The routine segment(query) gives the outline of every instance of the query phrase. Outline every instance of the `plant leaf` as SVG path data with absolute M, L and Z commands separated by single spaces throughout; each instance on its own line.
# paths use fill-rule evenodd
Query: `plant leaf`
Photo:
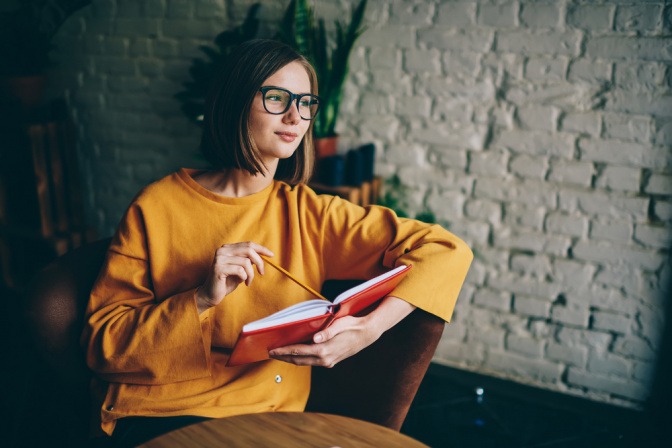
M 202 52 L 206 54 L 210 60 L 210 61 L 214 61 L 218 60 L 221 56 L 220 52 L 210 47 L 203 45 L 202 45 L 198 47 Z
M 296 0 L 292 0 L 289 4 L 278 27 L 278 30 L 274 38 L 287 44 L 296 49 L 295 31 L 294 28 L 294 23 L 296 4 Z
M 194 58 L 189 69 L 191 79 L 182 83 L 184 90 L 174 95 L 177 100 L 181 102 L 181 109 L 190 121 L 201 124 L 201 118 L 204 112 L 204 100 L 208 90 L 213 73 L 217 66 L 225 63 L 233 48 L 245 41 L 254 38 L 258 32 L 259 21 L 256 16 L 261 4 L 255 3 L 249 8 L 245 19 L 239 26 L 218 33 L 213 40 L 214 47 L 203 45 L 198 48 L 205 54 L 206 58 Z
M 314 34 L 314 22 L 313 11 L 312 9 L 306 0 L 296 0 L 295 14 L 294 19 L 294 30 L 296 49 L 310 60 L 313 61 L 312 42 L 311 38 Z

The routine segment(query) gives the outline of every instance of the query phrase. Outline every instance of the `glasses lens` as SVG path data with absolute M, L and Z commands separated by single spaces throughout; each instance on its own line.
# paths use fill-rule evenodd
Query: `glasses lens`
M 290 94 L 285 91 L 277 89 L 270 89 L 265 92 L 263 98 L 265 106 L 269 113 L 274 113 L 279 114 L 285 112 L 288 106 L 290 99 Z
M 312 95 L 304 95 L 299 98 L 298 105 L 299 113 L 302 118 L 308 120 L 313 119 L 316 115 L 319 108 L 319 97 Z

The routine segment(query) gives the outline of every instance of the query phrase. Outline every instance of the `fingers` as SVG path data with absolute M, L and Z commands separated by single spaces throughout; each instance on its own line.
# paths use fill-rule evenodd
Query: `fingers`
M 254 266 L 256 266 L 260 274 L 264 275 L 264 264 L 260 255 L 275 256 L 271 250 L 254 242 L 240 242 L 242 243 L 226 244 L 216 249 L 213 262 L 205 282 L 198 288 L 196 296 L 199 311 L 217 305 L 243 281 L 248 287 L 255 277 Z
M 254 270 L 252 266 L 252 262 L 247 258 L 241 257 L 228 257 L 220 255 L 217 255 L 216 265 L 215 269 L 218 280 L 225 280 L 235 276 L 239 279 L 238 283 L 243 282 L 249 286 L 254 277 Z
M 269 356 L 274 359 L 286 362 L 300 366 L 320 366 L 330 368 L 336 365 L 340 359 L 323 346 L 306 344 L 297 344 L 274 349 L 269 352 Z
M 274 256 L 273 252 L 269 249 L 259 244 L 252 242 L 240 242 L 242 243 L 226 244 L 217 249 L 216 254 L 216 258 L 220 259 L 223 263 L 227 263 L 240 264 L 246 270 L 249 280 L 245 282 L 248 286 L 254 276 L 253 271 L 250 264 L 248 270 L 248 263 L 241 260 L 245 259 L 255 265 L 260 274 L 265 275 L 264 263 L 260 255 L 264 255 L 270 257 Z
M 330 326 L 323 330 L 316 333 L 313 337 L 313 342 L 317 344 L 329 341 L 338 335 L 345 331 L 352 330 L 357 323 L 358 325 L 358 320 L 351 316 L 346 316 L 336 320 Z
M 365 319 L 346 316 L 335 321 L 326 329 L 319 332 L 314 336 L 314 340 L 321 335 L 322 342 L 311 344 L 297 344 L 273 349 L 268 353 L 271 358 L 301 366 L 310 365 L 330 368 L 336 365 L 340 361 L 353 355 L 372 343 L 376 339 L 367 332 Z

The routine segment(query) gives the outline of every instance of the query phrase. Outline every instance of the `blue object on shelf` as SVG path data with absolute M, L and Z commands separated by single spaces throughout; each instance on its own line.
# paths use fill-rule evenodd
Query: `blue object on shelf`
M 340 155 L 333 155 L 335 156 L 330 156 L 320 159 L 318 169 L 318 180 L 323 184 L 332 187 L 337 187 L 343 185 L 345 173 L 345 159 Z
M 361 152 L 358 150 L 352 149 L 347 152 L 346 161 L 345 184 L 351 186 L 360 186 L 364 179 L 363 164 L 363 158 Z
M 362 175 L 363 181 L 372 181 L 374 177 L 375 150 L 375 146 L 373 143 L 369 143 L 360 147 L 357 151 L 361 154 L 362 164 Z

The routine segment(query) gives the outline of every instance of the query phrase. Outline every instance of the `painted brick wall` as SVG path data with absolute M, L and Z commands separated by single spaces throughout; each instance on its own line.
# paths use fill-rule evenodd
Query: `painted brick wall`
M 435 361 L 599 400 L 636 408 L 645 400 L 663 324 L 664 288 L 672 275 L 669 253 L 672 231 L 672 6 L 665 1 L 533 1 L 479 0 L 443 1 L 371 0 L 368 12 L 369 27 L 353 57 L 340 131 L 347 141 L 377 143 L 377 171 L 382 176 L 398 175 L 408 193 L 410 213 L 431 209 L 442 224 L 472 244 L 476 257 L 454 317 L 437 351 Z M 89 218 L 104 236 L 111 233 L 129 201 L 140 187 L 181 166 L 203 165 L 196 153 L 198 130 L 186 121 L 172 95 L 179 91 L 198 46 L 243 18 L 251 1 L 199 0 L 93 0 L 93 5 L 72 19 L 59 34 L 57 86 L 64 87 L 79 128 L 81 164 L 87 174 Z M 328 19 L 345 17 L 355 1 L 318 0 L 317 14 Z M 269 34 L 287 3 L 264 2 L 262 34 Z

